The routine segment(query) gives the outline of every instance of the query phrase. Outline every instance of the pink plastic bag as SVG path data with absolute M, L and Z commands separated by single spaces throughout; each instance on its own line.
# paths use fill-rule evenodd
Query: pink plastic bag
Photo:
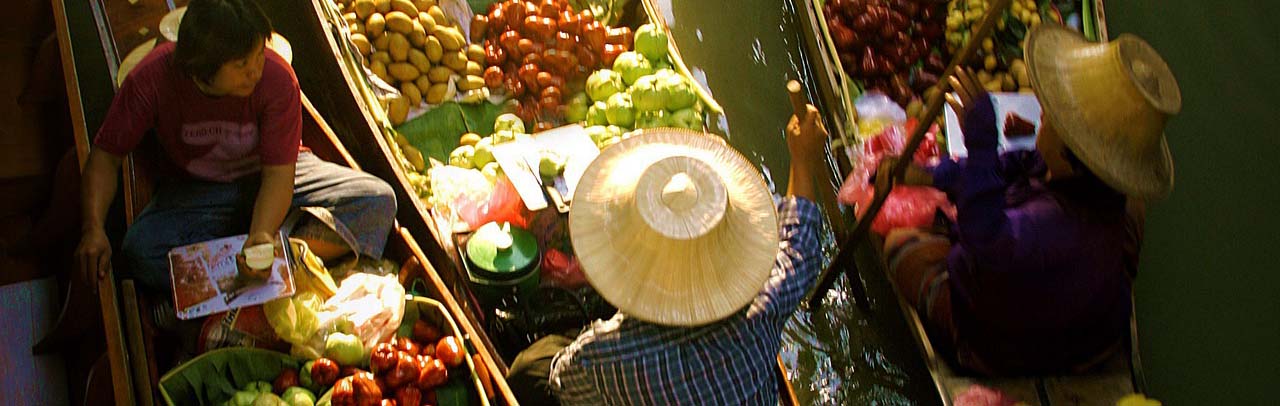
M 487 201 L 477 204 L 461 198 L 454 202 L 454 209 L 462 220 L 466 222 L 473 230 L 490 222 L 508 222 L 517 227 L 527 228 L 530 216 L 521 198 L 512 183 L 504 176 L 499 176 Z
M 954 406 L 1014 406 L 1019 403 L 1002 392 L 994 389 L 979 385 L 971 385 L 968 389 L 954 398 Z
M 874 197 L 875 189 L 868 179 L 885 155 L 898 155 L 905 146 L 906 136 L 917 124 L 912 118 L 904 125 L 892 125 L 864 142 L 851 171 L 838 194 L 840 203 L 858 206 L 858 214 L 862 215 Z M 895 186 L 871 226 L 871 231 L 884 235 L 894 228 L 913 227 L 927 227 L 932 224 L 936 210 L 940 209 L 949 217 L 954 219 L 955 209 L 942 192 L 931 187 L 921 186 Z M 924 166 L 936 164 L 939 154 L 936 139 L 937 125 L 930 128 L 921 144 L 912 158 L 915 163 Z

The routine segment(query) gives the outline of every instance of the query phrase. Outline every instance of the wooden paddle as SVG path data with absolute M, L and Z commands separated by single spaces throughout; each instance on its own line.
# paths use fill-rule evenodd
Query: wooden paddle
M 840 245 L 835 258 L 819 277 L 817 285 L 807 298 L 810 310 L 815 310 L 819 307 L 836 280 L 837 275 L 834 270 L 843 269 L 851 281 L 859 281 L 856 285 L 861 286 L 860 280 L 856 274 L 853 251 L 854 244 L 865 236 L 873 219 L 877 216 L 894 184 L 902 179 L 906 170 L 911 163 L 911 159 L 900 159 L 893 165 L 889 174 L 896 182 L 888 182 L 884 188 L 876 187 L 874 198 L 863 215 L 858 220 L 854 229 Z M 977 30 L 973 32 L 965 46 L 955 55 L 946 68 L 936 85 L 939 91 L 927 101 L 927 105 L 919 121 L 920 125 L 916 126 L 899 156 L 912 157 L 922 141 L 927 130 L 942 111 L 945 96 L 950 90 L 949 78 L 953 76 L 957 68 L 972 58 L 983 41 L 991 36 L 998 19 L 1010 5 L 1012 0 L 993 0 Z M 866 297 L 854 298 L 861 303 L 867 303 Z

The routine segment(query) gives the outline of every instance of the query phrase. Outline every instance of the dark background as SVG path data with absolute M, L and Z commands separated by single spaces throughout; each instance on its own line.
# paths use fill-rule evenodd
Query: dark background
M 1119 0 L 1106 2 L 1107 19 L 1112 38 L 1126 32 L 1146 38 L 1166 59 L 1178 79 L 1183 97 L 1183 112 L 1169 123 L 1166 134 L 1175 160 L 1176 182 L 1172 197 L 1150 207 L 1140 273 L 1136 285 L 1138 319 L 1144 365 L 1151 394 L 1169 405 L 1232 405 L 1277 404 L 1273 390 L 1280 381 L 1280 243 L 1280 216 L 1276 212 L 1280 151 L 1280 100 L 1280 2 L 1268 1 Z

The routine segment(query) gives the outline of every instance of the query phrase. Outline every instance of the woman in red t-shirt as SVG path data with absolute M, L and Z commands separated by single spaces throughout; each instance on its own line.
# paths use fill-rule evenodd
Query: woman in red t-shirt
M 380 258 L 396 212 L 394 194 L 388 184 L 372 176 L 323 161 L 301 147 L 301 107 L 298 83 L 289 63 L 264 45 L 273 30 L 264 13 L 251 0 L 192 0 L 181 23 L 178 42 L 158 45 L 132 72 L 120 88 L 97 135 L 84 170 L 83 236 L 76 253 L 86 278 L 103 277 L 113 253 L 104 230 L 104 218 L 117 189 L 117 176 L 124 156 L 134 151 L 150 132 L 162 151 L 167 171 L 158 171 L 156 192 L 149 204 L 130 227 L 121 246 L 122 270 L 152 290 L 165 291 L 170 288 L 167 253 L 175 247 L 238 234 L 249 234 L 245 247 L 273 242 L 291 208 L 310 215 L 291 234 L 306 238 L 319 256 L 330 260 L 352 251 L 359 256 Z

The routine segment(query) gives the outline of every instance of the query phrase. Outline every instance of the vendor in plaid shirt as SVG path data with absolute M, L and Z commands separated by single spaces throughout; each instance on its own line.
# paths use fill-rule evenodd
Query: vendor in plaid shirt
M 819 273 L 822 262 L 819 240 L 821 217 L 815 202 L 814 185 L 829 181 L 825 151 L 827 136 L 815 107 L 809 105 L 803 118 L 793 117 L 787 127 L 787 143 L 792 155 L 788 195 L 776 202 L 758 171 L 744 158 L 717 137 L 665 129 L 648 131 L 609 148 L 587 169 L 578 188 L 569 217 L 573 245 L 591 285 L 620 312 L 611 319 L 594 322 L 574 340 L 554 334 L 539 341 L 518 356 L 508 377 L 513 389 L 524 404 L 609 405 L 651 404 L 778 405 L 777 361 L 782 329 Z

